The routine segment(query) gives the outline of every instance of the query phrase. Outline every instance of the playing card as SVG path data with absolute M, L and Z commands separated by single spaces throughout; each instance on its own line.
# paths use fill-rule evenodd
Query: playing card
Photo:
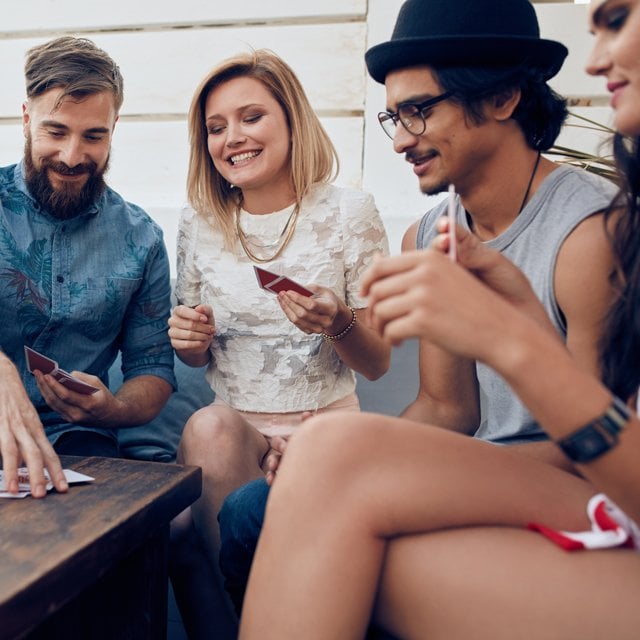
M 75 392 L 87 395 L 90 395 L 98 391 L 98 388 L 83 381 L 69 374 L 63 370 L 58 369 L 54 376 L 56 380 L 66 387 Z
M 263 289 L 272 293 L 276 294 L 282 291 L 293 291 L 307 297 L 313 296 L 313 292 L 291 279 L 285 276 L 276 274 L 256 266 L 254 266 L 255 273 L 259 284 Z
M 453 262 L 457 261 L 456 231 L 455 227 L 456 223 L 455 212 L 455 189 L 453 184 L 450 184 L 448 190 L 448 204 L 447 215 L 449 222 L 449 248 L 448 253 L 450 258 Z
M 34 370 L 38 370 L 45 374 L 49 374 L 58 369 L 57 362 L 30 348 L 26 346 L 24 348 L 28 369 L 32 374 Z
M 264 288 L 277 294 L 281 291 L 293 291 L 307 297 L 311 297 L 314 293 L 287 277 L 281 276 L 264 287 Z
M 34 370 L 38 370 L 45 374 L 50 374 L 59 382 L 71 390 L 80 393 L 89 395 L 98 391 L 98 388 L 84 382 L 58 367 L 58 363 L 44 355 L 25 345 L 24 349 L 28 368 L 32 374 Z
M 0 470 L 0 498 L 23 498 L 30 495 L 29 475 L 27 467 L 22 467 L 18 469 L 19 492 L 15 494 L 5 491 L 4 476 L 3 470 Z M 73 484 L 94 481 L 93 477 L 68 469 L 62 469 L 68 484 Z M 47 492 L 53 488 L 53 483 L 47 482 Z M 48 472 L 45 468 L 44 473 L 46 478 L 49 478 Z

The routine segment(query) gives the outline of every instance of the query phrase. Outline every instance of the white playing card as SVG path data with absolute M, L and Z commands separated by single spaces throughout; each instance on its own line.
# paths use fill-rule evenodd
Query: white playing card
M 20 467 L 18 471 L 19 490 L 16 494 L 5 491 L 4 471 L 0 469 L 0 498 L 23 498 L 30 495 L 29 474 L 27 467 Z M 68 483 L 73 484 L 92 481 L 96 478 L 68 469 L 62 469 Z M 47 482 L 47 492 L 53 488 L 53 483 Z M 45 468 L 44 475 L 49 480 L 49 474 Z

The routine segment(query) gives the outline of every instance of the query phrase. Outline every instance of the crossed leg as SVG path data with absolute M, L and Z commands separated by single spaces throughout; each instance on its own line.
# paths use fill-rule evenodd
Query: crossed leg
M 538 534 L 521 529 L 484 527 L 458 529 L 395 539 L 388 545 L 377 602 L 376 619 L 384 627 L 403 640 L 469 640 L 512 640 L 519 639 L 572 640 L 600 640 L 607 638 L 630 640 L 637 638 L 640 628 L 640 553 L 628 550 L 567 553 Z
M 265 523 L 250 576 L 241 626 L 240 638 L 303 638 L 311 640 L 362 638 L 370 618 L 389 541 L 401 536 L 472 526 L 504 526 L 522 528 L 534 520 L 560 529 L 579 530 L 588 527 L 585 506 L 595 489 L 583 479 L 514 451 L 437 428 L 405 420 L 369 414 L 340 414 L 312 418 L 291 440 L 269 498 Z

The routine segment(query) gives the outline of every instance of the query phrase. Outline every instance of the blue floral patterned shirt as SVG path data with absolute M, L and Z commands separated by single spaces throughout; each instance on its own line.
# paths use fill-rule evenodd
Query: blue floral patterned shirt
M 70 220 L 59 220 L 49 215 L 30 195 L 25 184 L 22 164 L 0 168 L 0 347 L 19 369 L 25 387 L 43 422 L 50 440 L 55 441 L 62 432 L 84 427 L 64 423 L 62 417 L 46 405 L 25 362 L 24 344 L 57 361 L 61 369 L 83 371 L 98 376 L 108 386 L 108 370 L 121 350 L 124 381 L 140 375 L 155 375 L 169 382 L 174 388 L 173 355 L 167 332 L 167 322 L 170 311 L 170 280 L 168 259 L 161 229 L 142 209 L 125 201 L 108 187 L 99 200 L 85 212 Z M 100 430 L 112 438 L 113 432 Z

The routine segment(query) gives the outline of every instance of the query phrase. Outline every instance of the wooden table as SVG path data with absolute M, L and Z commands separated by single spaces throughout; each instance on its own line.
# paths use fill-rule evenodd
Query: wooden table
M 170 520 L 199 496 L 201 489 L 201 470 L 196 467 L 95 457 L 85 458 L 63 456 L 63 466 L 94 477 L 95 482 L 71 486 L 67 494 L 52 492 L 44 499 L 0 499 L 0 639 L 63 640 L 162 640 L 166 639 L 168 533 Z

